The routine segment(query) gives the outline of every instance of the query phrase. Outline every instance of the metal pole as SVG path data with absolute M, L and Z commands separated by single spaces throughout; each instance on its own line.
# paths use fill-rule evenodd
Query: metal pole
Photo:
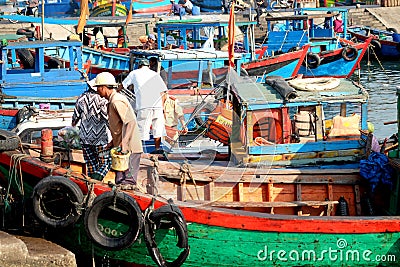
M 42 28 L 41 33 L 41 40 L 44 41 L 44 4 L 45 0 L 41 0 L 42 2 L 42 14 L 41 18 L 42 16 L 41 25 Z

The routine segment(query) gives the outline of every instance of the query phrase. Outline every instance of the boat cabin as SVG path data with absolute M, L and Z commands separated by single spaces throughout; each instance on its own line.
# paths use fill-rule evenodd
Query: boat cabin
M 279 167 L 286 166 L 295 167 L 307 165 L 314 166 L 343 163 L 358 164 L 357 158 L 364 153 L 365 141 L 360 130 L 367 131 L 367 113 L 368 95 L 364 88 L 350 80 L 333 78 L 312 78 L 308 79 L 293 79 L 287 83 L 283 80 L 270 82 L 271 85 L 254 83 L 248 80 L 232 83 L 233 97 L 233 120 L 231 142 L 231 150 L 237 162 L 248 165 L 259 164 Z
M 226 77 L 229 58 L 228 53 L 223 51 L 211 51 L 199 49 L 181 50 L 183 49 L 171 49 L 167 50 L 131 50 L 130 55 L 130 70 L 138 68 L 138 62 L 143 58 L 156 60 L 157 66 L 155 70 L 162 71 L 166 79 L 168 89 L 187 89 L 191 87 L 196 87 L 200 89 L 213 89 L 214 86 L 220 84 Z M 235 55 L 235 65 L 239 67 L 238 71 L 240 71 L 240 63 L 242 58 L 240 54 Z
M 276 53 L 280 53 L 290 51 L 305 44 L 311 43 L 310 52 L 318 53 L 319 52 L 331 50 L 340 47 L 340 42 L 336 39 L 339 37 L 347 38 L 347 28 L 348 10 L 341 8 L 320 8 L 316 9 L 310 8 L 301 8 L 294 15 L 282 16 L 272 17 L 274 16 L 266 16 L 265 18 L 267 22 L 267 41 L 261 45 L 268 47 L 266 52 L 270 55 Z M 343 25 L 343 33 L 335 33 L 333 25 L 335 17 L 338 13 L 342 15 Z
M 0 129 L 12 129 L 18 124 L 18 110 L 25 106 L 31 106 L 42 109 L 50 109 L 55 110 L 73 108 L 75 104 L 77 97 L 87 89 L 87 85 L 84 77 L 82 74 L 82 43 L 75 41 L 36 41 L 34 42 L 14 42 L 6 44 L 0 47 L 2 58 L 0 65 L 1 69 L 0 76 L 0 88 L 1 92 L 0 97 L 0 121 L 1 119 Z M 67 64 L 55 58 L 46 61 L 46 52 L 62 49 L 69 53 L 69 57 L 74 59 L 72 64 Z
M 228 21 L 204 21 L 201 19 L 192 19 L 188 20 L 169 20 L 156 23 L 155 28 L 157 35 L 157 42 L 158 48 L 165 47 L 179 47 L 186 50 L 191 49 L 220 50 L 227 43 Z M 235 25 L 238 32 L 235 32 L 236 40 L 235 44 L 237 53 L 241 53 L 242 57 L 245 62 L 255 59 L 254 34 L 254 26 L 258 22 L 254 21 L 236 21 Z

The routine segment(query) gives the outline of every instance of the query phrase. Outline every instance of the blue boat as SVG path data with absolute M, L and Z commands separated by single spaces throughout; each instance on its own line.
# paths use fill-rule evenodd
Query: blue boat
M 0 117 L 2 122 L 0 128 L 5 129 L 11 129 L 15 127 L 18 122 L 17 115 L 18 110 L 25 106 L 33 106 L 37 108 L 51 109 L 55 110 L 73 108 L 75 104 L 77 97 L 86 90 L 87 86 L 86 81 L 82 73 L 82 56 L 81 43 L 76 41 L 36 41 L 34 42 L 14 42 L 0 47 L 2 58 L 0 65 L 1 70 L 0 77 L 0 91 L 1 108 Z M 73 64 L 65 65 L 56 60 L 45 61 L 45 52 L 51 50 L 56 50 L 62 48 L 68 51 L 70 58 L 74 58 Z
M 236 21 L 234 25 L 242 31 L 237 33 L 241 40 L 235 40 L 235 55 L 241 57 L 236 63 L 237 72 L 246 72 L 252 76 L 258 76 L 258 81 L 262 81 L 266 76 L 277 75 L 281 75 L 286 78 L 292 77 L 296 75 L 301 63 L 305 57 L 306 51 L 302 48 L 283 55 L 273 55 L 266 53 L 266 50 L 260 47 L 256 47 L 254 39 L 254 31 L 255 21 Z M 212 53 L 219 50 L 226 51 L 225 46 L 227 41 L 228 21 L 205 21 L 200 18 L 194 18 L 192 19 L 181 20 L 171 19 L 156 23 L 155 29 L 157 30 L 158 41 L 157 45 L 159 49 L 167 47 L 177 48 L 181 48 L 183 53 L 189 53 L 194 49 L 201 49 L 208 53 Z M 202 35 L 205 29 L 210 29 L 209 37 Z M 227 61 L 223 63 L 227 66 Z
M 271 82 L 266 85 L 250 83 L 245 81 L 235 83 L 234 103 L 238 103 L 232 109 L 241 116 L 233 116 L 231 142 L 231 150 L 237 163 L 241 163 L 246 166 L 263 166 L 284 167 L 309 166 L 313 168 L 329 168 L 334 166 L 342 168 L 359 166 L 359 156 L 363 154 L 366 143 L 368 93 L 362 86 L 358 85 L 347 79 L 333 78 L 297 78 L 289 81 L 286 86 L 281 82 Z
M 273 17 L 267 16 L 267 33 L 268 37 L 266 42 L 262 44 L 266 49 L 267 53 L 272 54 L 278 54 L 294 50 L 305 44 L 310 44 L 309 52 L 298 73 L 308 77 L 332 76 L 345 78 L 351 76 L 354 72 L 366 51 L 371 40 L 370 38 L 361 43 L 355 43 L 351 41 L 347 32 L 347 9 L 331 8 L 327 9 L 321 8 L 316 9 L 309 8 L 299 9 L 296 15 Z M 333 17 L 340 13 L 344 22 L 343 29 L 343 33 L 335 33 L 333 29 Z M 326 27 L 321 26 L 325 23 Z
M 383 58 L 392 59 L 400 57 L 400 35 L 393 29 L 382 30 L 369 27 L 365 26 L 354 26 L 349 28 L 349 33 L 359 41 L 363 42 L 372 36 L 371 45 L 371 54 L 372 52 L 379 58 Z

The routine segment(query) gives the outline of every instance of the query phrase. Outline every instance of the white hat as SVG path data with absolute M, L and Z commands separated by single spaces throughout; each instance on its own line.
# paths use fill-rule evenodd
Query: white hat
M 94 86 L 106 85 L 107 86 L 115 86 L 115 88 L 118 84 L 116 82 L 115 78 L 111 73 L 107 72 L 102 72 L 96 76 Z
M 94 78 L 88 81 L 87 82 L 87 83 L 90 87 L 92 90 L 97 91 L 97 87 L 95 86 L 96 78 Z

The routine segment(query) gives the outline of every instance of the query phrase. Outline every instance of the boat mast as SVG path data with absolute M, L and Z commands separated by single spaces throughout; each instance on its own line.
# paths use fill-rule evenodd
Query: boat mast
M 44 15 L 45 17 L 44 10 L 45 0 L 42 0 L 41 9 L 42 9 L 41 16 L 41 40 L 44 41 Z

